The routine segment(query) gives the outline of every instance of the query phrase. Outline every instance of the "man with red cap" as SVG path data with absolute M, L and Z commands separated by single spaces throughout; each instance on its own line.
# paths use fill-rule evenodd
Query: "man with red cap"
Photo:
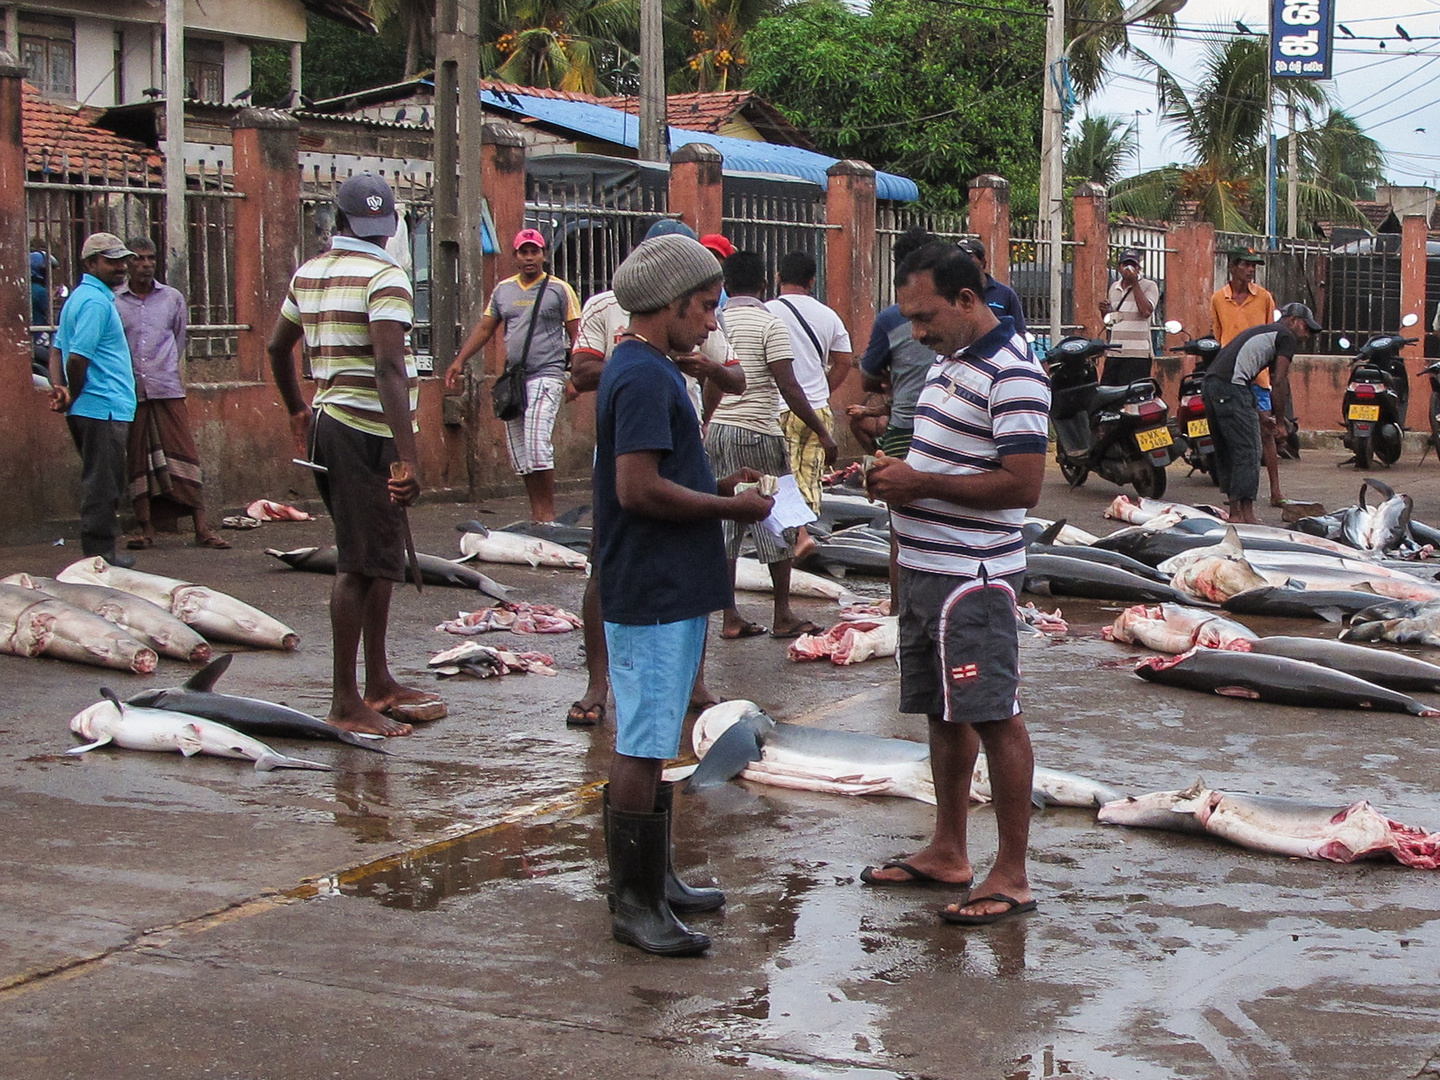
M 450 390 L 460 390 L 465 363 L 487 344 L 502 323 L 508 363 L 524 363 L 526 392 L 524 415 L 506 424 L 508 450 L 512 466 L 525 484 L 533 522 L 550 523 L 555 521 L 553 429 L 560 404 L 564 399 L 569 355 L 579 324 L 581 305 L 573 287 L 545 272 L 545 238 L 537 229 L 525 228 L 516 233 L 512 246 L 519 272 L 497 284 L 480 320 L 447 370 L 445 383 Z

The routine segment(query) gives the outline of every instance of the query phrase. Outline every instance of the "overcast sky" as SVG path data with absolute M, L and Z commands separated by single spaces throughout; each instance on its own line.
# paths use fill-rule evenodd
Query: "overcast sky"
M 1332 81 L 1325 83 L 1337 105 L 1345 109 L 1387 153 L 1387 177 L 1396 183 L 1440 186 L 1440 0 L 1335 0 L 1337 19 L 1360 39 L 1383 37 L 1383 41 L 1346 39 L 1337 29 Z M 1178 137 L 1156 123 L 1154 81 L 1140 62 L 1119 62 L 1106 88 L 1087 104 L 1091 114 L 1111 114 L 1135 123 L 1137 109 L 1141 170 L 1185 159 L 1189 153 Z M 1236 19 L 1258 32 L 1266 29 L 1269 7 L 1261 0 L 1190 0 L 1175 18 L 1181 27 L 1194 31 L 1217 26 L 1234 32 Z M 1196 33 L 1185 33 L 1168 46 L 1141 27 L 1131 27 L 1132 41 L 1167 67 L 1188 88 L 1204 45 Z M 1276 109 L 1277 134 L 1283 134 L 1287 120 L 1283 109 Z M 1396 30 L 1397 23 L 1415 40 L 1407 43 Z

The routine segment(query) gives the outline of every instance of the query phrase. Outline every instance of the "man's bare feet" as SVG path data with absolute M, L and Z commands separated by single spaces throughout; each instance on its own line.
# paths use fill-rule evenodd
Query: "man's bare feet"
M 992 874 L 972 889 L 972 899 L 947 905 L 943 910 L 948 913 L 971 916 L 1004 915 L 1015 906 L 993 897 L 1002 896 L 1007 897 L 1023 905 L 1033 900 L 1033 894 L 1027 880 L 1007 881 Z
M 338 728 L 353 732 L 391 737 L 409 736 L 413 730 L 411 725 L 392 720 L 364 704 L 354 708 L 342 709 L 333 708 L 326 718 L 326 722 Z
M 958 889 L 965 887 L 973 878 L 973 871 L 968 862 L 954 863 L 945 863 L 934 857 L 928 848 L 913 855 L 892 861 L 888 864 L 873 868 L 869 872 L 869 884 L 911 884 L 921 880 L 955 885 Z

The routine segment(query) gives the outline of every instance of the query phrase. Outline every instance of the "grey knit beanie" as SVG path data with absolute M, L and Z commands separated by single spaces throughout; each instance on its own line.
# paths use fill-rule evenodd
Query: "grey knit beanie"
M 635 314 L 657 311 L 686 294 L 720 279 L 721 269 L 713 254 L 695 239 L 676 234 L 667 234 L 645 240 L 632 251 L 616 270 L 612 285 L 617 301 L 625 311 Z

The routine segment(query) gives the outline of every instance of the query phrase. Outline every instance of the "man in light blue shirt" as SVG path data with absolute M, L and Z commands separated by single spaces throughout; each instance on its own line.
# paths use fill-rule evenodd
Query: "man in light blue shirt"
M 116 235 L 99 232 L 85 239 L 81 254 L 85 274 L 63 307 L 51 351 L 52 384 L 51 409 L 66 414 L 67 425 L 82 460 L 81 542 L 84 555 L 100 555 L 113 565 L 132 566 L 134 557 L 116 554 L 117 509 L 126 486 L 126 452 L 129 426 L 136 412 L 136 394 L 130 353 L 113 291 L 128 279 L 128 259 L 134 254 Z

